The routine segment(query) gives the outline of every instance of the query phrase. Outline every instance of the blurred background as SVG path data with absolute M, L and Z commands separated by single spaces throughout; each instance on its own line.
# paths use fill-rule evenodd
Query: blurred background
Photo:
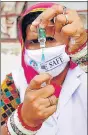
M 5 78 L 6 74 L 10 73 L 13 70 L 19 67 L 20 67 L 21 63 L 21 47 L 18 39 L 17 28 L 17 23 L 20 17 L 20 14 L 29 6 L 38 2 L 20 2 L 22 1 L 17 2 L 13 1 L 14 2 L 1 2 L 1 40 L 0 38 L 1 42 L 1 83 L 4 78 Z M 81 18 L 84 24 L 85 29 L 87 29 L 87 12 L 88 14 L 87 6 L 87 2 L 57 2 L 55 3 L 59 3 L 69 8 L 77 10 L 77 11 Z

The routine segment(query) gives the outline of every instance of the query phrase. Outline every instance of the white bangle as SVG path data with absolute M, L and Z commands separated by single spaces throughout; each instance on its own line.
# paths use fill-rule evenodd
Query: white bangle
M 32 135 L 36 134 L 37 131 L 32 131 L 28 130 L 24 127 L 22 126 L 20 121 L 19 120 L 17 112 L 17 109 L 14 114 L 14 122 L 15 124 L 21 132 L 28 135 Z
M 7 123 L 8 130 L 11 135 L 17 135 L 13 130 L 10 123 L 10 118 L 9 116 Z
M 81 58 L 82 57 L 84 57 L 87 53 L 87 44 L 83 49 L 76 53 L 69 56 L 74 60 L 77 60 Z
M 34 135 L 38 132 L 36 131 L 32 131 L 25 129 L 26 128 L 22 126 L 20 121 L 19 120 L 17 112 L 17 111 L 16 109 L 8 119 L 7 124 L 8 130 L 11 135 Z

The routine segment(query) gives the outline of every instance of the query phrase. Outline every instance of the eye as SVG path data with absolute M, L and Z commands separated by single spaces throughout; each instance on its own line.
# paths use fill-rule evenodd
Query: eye
M 30 40 L 30 43 L 35 43 L 33 44 L 39 43 L 38 39 L 33 39 L 35 40 Z M 46 37 L 46 41 L 53 41 L 55 39 L 51 37 Z
M 30 40 L 30 43 L 39 43 L 37 39 L 33 39 L 35 40 Z
M 51 41 L 55 40 L 55 39 L 51 37 L 47 37 L 46 40 L 47 41 Z
M 33 39 L 35 40 L 27 40 L 25 41 L 25 45 L 34 44 L 39 44 L 39 43 L 38 39 Z M 54 41 L 55 39 L 51 37 L 46 37 L 46 41 Z

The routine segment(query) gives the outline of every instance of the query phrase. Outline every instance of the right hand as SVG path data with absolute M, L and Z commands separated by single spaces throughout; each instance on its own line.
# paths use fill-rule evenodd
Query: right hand
M 56 95 L 53 95 L 55 91 L 54 87 L 52 86 L 54 85 L 50 85 L 51 76 L 49 74 L 45 73 L 46 74 L 41 74 L 34 77 L 31 81 L 25 93 L 25 95 L 24 100 L 21 112 L 22 116 L 23 119 L 26 124 L 32 127 L 36 127 L 40 125 L 46 119 L 53 114 L 56 110 L 56 106 L 58 99 L 54 96 Z M 41 87 L 41 84 L 44 83 L 45 81 L 47 85 L 45 87 Z M 50 100 L 52 100 L 53 105 L 51 107 Z

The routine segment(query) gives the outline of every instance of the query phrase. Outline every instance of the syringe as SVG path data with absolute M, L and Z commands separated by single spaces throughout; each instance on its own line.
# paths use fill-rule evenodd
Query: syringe
M 38 28 L 38 40 L 40 44 L 40 48 L 42 49 L 42 54 L 41 61 L 42 65 L 45 61 L 44 49 L 46 45 L 45 46 L 46 38 L 46 34 L 45 29 L 41 28 Z

